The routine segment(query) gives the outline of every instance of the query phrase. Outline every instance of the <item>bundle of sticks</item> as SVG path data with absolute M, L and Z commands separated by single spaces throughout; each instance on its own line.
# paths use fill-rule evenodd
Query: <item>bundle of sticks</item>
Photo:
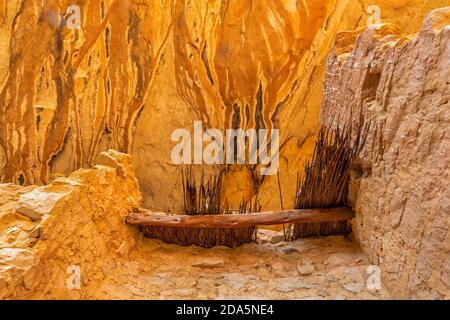
M 300 238 L 314 236 L 325 236 L 339 234 L 348 234 L 351 230 L 347 222 L 354 216 L 350 208 L 346 208 L 350 173 L 353 163 L 360 153 L 367 137 L 370 125 L 365 123 L 361 113 L 358 125 L 354 128 L 349 120 L 345 126 L 330 127 L 322 126 L 319 131 L 312 159 L 305 166 L 303 175 L 298 175 L 294 210 L 286 210 L 279 212 L 268 212 L 260 214 L 261 208 L 257 194 L 242 202 L 238 210 L 230 210 L 227 201 L 222 201 L 223 181 L 225 171 L 224 167 L 216 168 L 208 177 L 202 168 L 199 176 L 194 166 L 188 166 L 181 169 L 184 212 L 179 216 L 159 215 L 146 216 L 140 211 L 135 213 L 128 218 L 128 222 L 139 226 L 147 237 L 159 239 L 165 242 L 184 246 L 195 245 L 206 248 L 221 245 L 233 248 L 256 240 L 257 226 L 284 223 L 288 224 L 285 234 L 287 242 Z
M 194 167 L 189 166 L 181 169 L 184 206 L 184 214 L 191 216 L 207 215 L 240 214 L 251 212 L 258 212 L 262 209 L 257 196 L 247 201 L 242 201 L 237 211 L 230 210 L 227 201 L 222 201 L 222 185 L 224 173 L 224 169 L 216 169 L 211 175 L 207 176 L 202 168 L 199 179 Z M 257 230 L 256 226 L 247 227 L 225 228 L 178 227 L 156 226 L 142 226 L 141 229 L 147 237 L 159 239 L 167 243 L 180 245 L 184 246 L 195 245 L 206 248 L 221 245 L 233 248 L 246 243 L 255 242 Z
M 370 124 L 366 123 L 361 114 L 356 128 L 352 126 L 350 120 L 343 128 L 338 125 L 332 129 L 323 125 L 320 129 L 312 158 L 305 166 L 303 175 L 297 177 L 297 184 L 295 200 L 295 209 L 340 207 L 347 205 L 348 189 L 351 168 L 354 161 L 360 153 L 368 135 Z M 300 238 L 315 236 L 324 236 L 338 234 L 348 234 L 351 230 L 347 221 L 339 221 L 335 222 L 320 222 L 297 224 L 290 224 L 285 231 L 286 240 L 291 241 Z

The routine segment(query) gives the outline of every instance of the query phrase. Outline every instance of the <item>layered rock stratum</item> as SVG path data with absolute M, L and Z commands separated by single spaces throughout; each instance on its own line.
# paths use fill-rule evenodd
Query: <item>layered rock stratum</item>
M 335 46 L 328 59 L 325 83 L 324 100 L 321 113 L 323 123 L 336 123 L 338 118 L 352 121 L 357 123 L 360 111 L 371 124 L 368 140 L 358 165 L 352 173 L 351 197 L 356 213 L 353 229 L 360 245 L 373 262 L 381 267 L 385 281 L 395 296 L 406 298 L 449 298 L 450 276 L 450 108 L 450 7 L 433 10 L 425 19 L 419 33 L 403 37 L 398 28 L 388 24 L 357 32 L 345 32 L 337 36 Z
M 32 298 L 75 299 L 83 297 L 79 291 L 67 285 L 72 265 L 76 266 L 83 275 L 83 286 L 89 286 L 104 279 L 113 272 L 120 257 L 127 257 L 137 238 L 138 232 L 125 224 L 125 217 L 141 203 L 141 195 L 130 156 L 113 151 L 101 155 L 99 159 L 100 164 L 91 169 L 80 169 L 67 177 L 55 179 L 52 184 L 40 187 L 25 187 L 9 184 L 0 185 L 0 299 L 11 298 Z

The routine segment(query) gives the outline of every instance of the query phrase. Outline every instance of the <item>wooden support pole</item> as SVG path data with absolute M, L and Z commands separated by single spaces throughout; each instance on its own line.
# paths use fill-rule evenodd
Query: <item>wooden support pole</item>
M 354 215 L 351 208 L 347 207 L 340 207 L 336 208 L 287 210 L 282 211 L 241 214 L 191 216 L 185 215 L 170 215 L 148 212 L 148 214 L 134 213 L 127 217 L 127 222 L 132 225 L 151 226 L 178 227 L 183 228 L 232 228 L 249 227 L 261 225 L 272 225 L 292 223 L 334 222 L 339 221 L 344 221 L 352 219 Z

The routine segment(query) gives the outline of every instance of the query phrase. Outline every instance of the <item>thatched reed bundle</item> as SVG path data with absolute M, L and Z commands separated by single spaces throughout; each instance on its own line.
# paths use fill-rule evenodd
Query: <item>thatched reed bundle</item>
M 199 180 L 194 168 L 189 166 L 181 169 L 184 206 L 184 214 L 192 216 L 199 215 L 238 214 L 252 212 L 259 212 L 261 209 L 257 197 L 252 201 L 242 201 L 238 211 L 234 211 L 230 210 L 228 204 L 222 201 L 222 184 L 224 173 L 224 169 L 215 170 L 214 173 L 207 177 L 202 169 Z M 143 226 L 141 228 L 147 237 L 162 240 L 167 243 L 180 245 L 184 246 L 195 245 L 206 248 L 221 245 L 234 248 L 243 244 L 256 241 L 257 227 L 217 228 L 181 227 L 149 226 Z
M 350 172 L 353 163 L 361 151 L 367 137 L 369 126 L 361 116 L 358 126 L 354 129 L 350 124 L 346 125 L 341 128 L 337 124 L 336 128 L 332 129 L 322 126 L 319 132 L 312 159 L 306 164 L 303 175 L 297 178 L 297 184 L 295 202 L 295 209 L 314 208 L 325 208 L 345 206 L 347 201 Z M 289 225 L 286 231 L 285 235 L 288 241 L 311 236 L 325 236 L 335 234 L 346 234 L 351 231 L 346 221 L 340 221 L 338 222 L 325 222 L 298 224 Z

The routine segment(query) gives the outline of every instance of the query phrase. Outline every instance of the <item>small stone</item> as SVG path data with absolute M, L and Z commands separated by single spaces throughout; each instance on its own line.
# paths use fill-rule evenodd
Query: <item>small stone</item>
M 49 214 L 53 211 L 63 206 L 65 198 L 73 191 L 73 188 L 69 186 L 59 185 L 51 186 L 37 188 L 30 192 L 22 195 L 19 200 L 19 206 L 16 211 L 21 214 L 28 217 L 34 221 L 41 220 L 42 216 L 46 214 Z
M 125 177 L 127 174 L 127 169 L 130 165 L 132 160 L 130 155 L 118 152 L 114 150 L 110 150 L 107 152 L 103 152 L 98 156 L 97 161 L 98 165 L 108 166 L 116 169 L 117 176 Z
M 315 272 L 315 266 L 311 264 L 307 264 L 309 265 L 299 265 L 297 266 L 297 270 L 300 275 L 305 276 L 310 275 Z

